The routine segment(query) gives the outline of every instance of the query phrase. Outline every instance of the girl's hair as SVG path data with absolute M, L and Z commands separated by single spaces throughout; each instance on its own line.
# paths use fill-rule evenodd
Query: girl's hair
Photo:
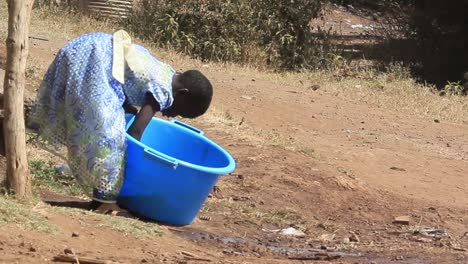
M 213 92 L 213 88 L 209 80 L 200 72 L 196 70 L 188 70 L 180 75 L 180 81 L 183 85 L 183 86 L 189 90 L 191 108 L 190 113 L 185 113 L 185 117 L 190 118 L 201 116 L 203 114 L 207 111 L 210 105 L 212 98 Z

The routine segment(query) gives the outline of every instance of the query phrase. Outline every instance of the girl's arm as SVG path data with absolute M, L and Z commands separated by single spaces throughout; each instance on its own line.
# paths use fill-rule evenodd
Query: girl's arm
M 138 111 L 139 110 L 135 107 L 129 104 L 126 96 L 125 95 L 125 100 L 123 104 L 123 106 L 125 113 L 130 113 L 134 115 L 137 115 Z
M 156 112 L 160 111 L 160 107 L 158 102 L 155 99 L 152 94 L 148 93 L 146 95 L 145 103 L 140 110 L 136 116 L 134 121 L 130 127 L 127 132 L 133 137 L 138 140 L 140 140 L 143 133 L 145 129 L 149 123 L 156 113 Z

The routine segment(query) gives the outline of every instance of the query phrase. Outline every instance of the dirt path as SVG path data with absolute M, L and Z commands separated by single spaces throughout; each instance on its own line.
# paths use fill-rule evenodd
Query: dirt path
M 212 74 L 218 88 L 215 104 L 222 111 L 227 111 L 238 119 L 245 118 L 246 122 L 260 129 L 277 132 L 287 138 L 289 143 L 299 145 L 303 150 L 308 148 L 313 150 L 319 161 L 344 170 L 349 174 L 372 187 L 405 196 L 452 206 L 466 207 L 468 203 L 468 139 L 468 125 L 454 124 L 431 120 L 423 120 L 400 113 L 394 113 L 359 102 L 350 101 L 319 91 L 313 91 L 305 87 L 296 87 L 278 86 L 267 82 L 240 80 L 234 76 L 221 76 Z

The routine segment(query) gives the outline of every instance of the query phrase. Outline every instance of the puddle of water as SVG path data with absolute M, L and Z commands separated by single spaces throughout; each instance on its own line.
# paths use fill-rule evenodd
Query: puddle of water
M 321 256 L 332 259 L 339 258 L 354 258 L 359 259 L 360 263 L 394 264 L 433 264 L 434 262 L 429 259 L 425 259 L 412 257 L 404 257 L 398 260 L 386 257 L 365 256 L 359 253 L 352 253 L 312 248 L 301 248 L 285 246 L 274 246 L 247 238 L 229 237 L 224 237 L 204 232 L 191 230 L 173 230 L 175 234 L 186 239 L 197 241 L 214 241 L 229 245 L 244 245 L 251 248 L 259 248 L 274 254 L 289 257 L 293 256 L 296 257 L 304 257 Z
M 311 256 L 316 255 L 332 257 L 332 258 L 339 257 L 360 257 L 359 254 L 340 252 L 331 251 L 322 249 L 308 248 L 298 248 L 277 246 L 265 245 L 258 241 L 243 238 L 231 237 L 223 237 L 207 233 L 197 231 L 181 230 L 177 230 L 176 234 L 184 238 L 197 241 L 204 241 L 202 240 L 221 242 L 225 244 L 244 245 L 252 245 L 257 248 L 261 248 L 274 254 L 286 256 Z

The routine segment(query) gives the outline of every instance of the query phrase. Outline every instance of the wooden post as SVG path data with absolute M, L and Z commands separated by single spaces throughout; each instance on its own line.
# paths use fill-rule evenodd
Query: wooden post
M 28 200 L 32 197 L 31 184 L 31 178 L 29 172 L 26 151 L 26 143 L 24 113 L 23 107 L 24 103 L 25 72 L 29 45 L 28 41 L 30 17 L 34 0 L 7 0 L 9 17 L 8 24 L 8 36 L 6 41 L 7 49 L 7 60 L 4 84 L 4 134 L 6 153 L 7 180 L 6 183 L 8 188 L 15 192 L 17 199 L 24 200 Z

